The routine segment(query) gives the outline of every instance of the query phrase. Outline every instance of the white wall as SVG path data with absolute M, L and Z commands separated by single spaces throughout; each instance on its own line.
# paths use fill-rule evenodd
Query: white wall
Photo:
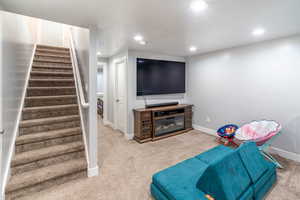
M 88 29 L 81 28 L 77 27 L 72 27 L 72 34 L 76 49 L 76 51 L 78 62 L 78 66 L 82 76 L 86 93 L 88 94 L 89 71 L 89 44 L 90 38 L 89 34 L 90 34 Z
M 2 107 L 1 113 L 3 114 L 3 119 L 2 123 L 5 130 L 5 134 L 3 137 L 3 142 L 2 146 L 3 154 L 1 170 L 1 190 L 3 193 L 4 179 L 3 174 L 8 172 L 9 166 L 9 157 L 12 153 L 12 146 L 14 146 L 14 137 L 18 130 L 17 124 L 18 114 L 21 107 L 21 99 L 24 89 L 25 81 L 28 70 L 30 66 L 30 61 L 33 53 L 34 41 L 30 33 L 28 23 L 29 18 L 22 16 L 0 11 L 1 36 L 2 58 L 0 65 L 1 71 L 0 87 L 2 87 L 2 91 L 0 103 Z
M 194 124 L 212 129 L 216 129 L 227 123 L 234 123 L 241 125 L 252 120 L 267 119 L 271 119 L 276 120 L 283 125 L 282 135 L 275 142 L 275 146 L 284 150 L 300 154 L 300 105 L 300 35 L 297 36 L 260 43 L 254 45 L 229 49 L 212 53 L 192 57 L 188 59 L 188 101 L 194 104 Z M 206 121 L 208 116 L 212 122 Z
M 63 47 L 67 44 L 64 44 L 64 37 L 65 25 L 60 23 L 57 23 L 45 20 L 39 20 L 39 22 L 38 26 L 39 30 L 38 43 L 41 44 L 53 46 Z
M 136 86 L 137 88 L 136 82 L 137 76 L 136 78 L 137 71 L 136 58 L 156 59 L 160 60 L 181 61 L 185 62 L 184 61 L 186 60 L 182 57 L 171 56 L 155 53 L 138 51 L 134 51 L 130 50 L 128 53 L 128 120 L 128 133 L 129 137 L 133 137 L 134 129 L 133 109 L 136 108 L 142 108 L 145 106 L 144 102 L 143 97 L 138 97 L 136 94 Z M 169 95 L 156 95 L 146 96 L 147 102 L 149 104 L 168 102 L 177 101 L 180 103 L 185 103 L 185 94 L 173 94 Z
M 97 95 L 97 81 L 96 77 L 97 73 L 97 59 L 96 55 L 97 47 L 97 30 L 91 29 L 90 30 L 77 27 L 72 27 L 72 34 L 75 45 L 75 49 L 78 61 L 78 65 L 82 81 L 85 91 L 86 100 L 89 104 L 89 108 L 83 110 L 83 117 L 85 125 L 85 129 L 87 134 L 86 139 L 88 147 L 89 158 L 88 175 L 90 176 L 94 176 L 98 175 L 97 152 L 97 111 L 96 113 L 97 105 L 96 101 Z
M 88 86 L 89 110 L 88 120 L 89 126 L 89 142 L 88 140 L 89 146 L 89 158 L 90 156 L 89 164 L 89 168 L 88 173 L 89 177 L 93 176 L 97 176 L 99 172 L 98 165 L 98 160 L 97 158 L 98 152 L 97 143 L 98 145 L 97 114 L 97 93 L 96 95 L 97 90 L 96 86 L 97 82 L 97 76 L 96 78 L 97 68 L 97 55 L 96 57 L 98 46 L 99 41 L 98 34 L 98 29 L 94 27 L 90 27 L 89 32 L 89 77 Z

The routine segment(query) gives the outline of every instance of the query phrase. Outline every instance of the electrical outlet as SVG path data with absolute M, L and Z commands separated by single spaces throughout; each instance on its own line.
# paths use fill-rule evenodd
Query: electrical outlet
M 206 122 L 209 122 L 207 123 L 211 122 L 210 116 L 209 118 L 207 115 L 206 120 Z

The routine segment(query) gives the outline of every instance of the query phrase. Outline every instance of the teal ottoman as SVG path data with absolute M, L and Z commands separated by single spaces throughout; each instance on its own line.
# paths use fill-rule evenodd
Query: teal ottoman
M 152 183 L 150 188 L 152 196 L 157 200 L 208 200 L 204 195 L 209 194 L 217 200 L 262 200 L 267 193 L 276 181 L 276 168 L 274 164 L 265 160 L 260 153 L 255 143 L 245 143 L 235 150 L 224 146 L 218 146 L 194 157 L 186 160 L 159 172 L 153 175 L 152 179 Z

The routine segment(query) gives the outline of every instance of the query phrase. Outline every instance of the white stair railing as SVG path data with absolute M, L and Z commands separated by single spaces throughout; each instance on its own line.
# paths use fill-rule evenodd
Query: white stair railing
M 79 109 L 81 125 L 83 136 L 85 149 L 85 153 L 88 166 L 89 166 L 89 152 L 87 142 L 87 137 L 84 120 L 83 119 L 83 109 L 88 109 L 89 107 L 89 102 L 85 99 L 84 90 L 82 84 L 81 75 L 80 77 L 80 72 L 78 64 L 78 58 L 77 60 L 76 50 L 72 34 L 72 30 L 70 27 L 69 32 L 70 52 L 72 63 L 73 72 L 75 83 L 76 90 L 77 96 L 77 100 L 79 104 Z

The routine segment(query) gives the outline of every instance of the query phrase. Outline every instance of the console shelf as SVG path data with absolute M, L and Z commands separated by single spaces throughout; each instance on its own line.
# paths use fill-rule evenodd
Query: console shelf
M 133 110 L 134 114 L 134 138 L 137 142 L 142 143 L 152 141 L 154 141 L 168 137 L 184 133 L 189 131 L 193 129 L 192 126 L 192 105 L 186 104 L 178 104 L 180 105 L 151 108 L 147 108 L 135 109 Z

